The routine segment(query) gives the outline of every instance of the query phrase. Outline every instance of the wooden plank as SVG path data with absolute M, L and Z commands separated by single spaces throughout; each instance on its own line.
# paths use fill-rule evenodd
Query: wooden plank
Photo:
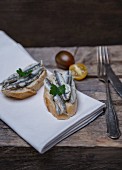
M 89 76 L 97 76 L 97 47 L 79 47 L 75 56 L 76 63 L 81 62 L 79 63 L 84 63 L 87 67 L 88 68 L 88 72 Z M 121 67 L 122 61 L 122 46 L 109 46 L 108 49 L 110 62 L 113 69 L 117 75 L 121 77 L 122 73 L 122 65 Z
M 122 148 L 110 148 L 106 147 L 106 148 L 97 147 L 93 148 L 71 147 L 55 147 L 43 155 L 41 155 L 31 148 L 26 148 L 20 147 L 16 148 L 8 147 L 1 147 L 0 150 L 0 169 L 3 170 L 22 170 L 26 169 L 33 170 L 58 170 L 56 169 L 63 170 L 72 170 L 70 169 L 81 170 L 108 170 L 106 169 L 115 170 L 121 170 L 122 164 L 121 157 L 122 159 Z
M 49 47 L 51 48 L 47 47 L 42 47 L 44 48 L 26 48 L 26 49 L 31 56 L 37 61 L 41 61 L 39 60 L 42 59 L 44 63 L 44 65 L 45 65 L 50 69 L 52 68 L 50 67 L 56 68 L 57 67 L 55 61 L 55 57 L 58 52 L 64 50 L 68 51 L 74 55 L 77 50 L 77 47 Z
M 105 117 L 106 116 L 102 115 L 94 121 L 84 128 L 75 133 L 58 144 L 46 153 L 43 155 L 41 155 L 31 147 L 14 132 L 4 123 L 0 120 L 0 169 L 3 170 L 28 169 L 32 170 L 49 169 L 55 170 L 60 169 L 77 169 L 75 170 L 84 169 L 89 169 L 93 170 L 98 169 L 102 170 L 107 169 L 115 170 L 120 170 L 122 166 L 122 160 L 121 162 L 122 154 L 122 136 L 117 140 L 113 140 L 108 138 L 106 134 L 106 124 Z M 105 102 L 106 98 L 105 87 L 103 83 L 98 81 L 98 79 L 89 76 L 83 82 L 77 81 L 76 84 L 77 88 L 84 93 L 99 100 L 103 100 Z M 57 68 L 55 64 L 54 58 L 55 54 L 63 48 L 57 47 L 55 48 L 48 48 L 50 49 L 44 48 L 35 48 L 37 49 L 31 48 L 27 49 L 32 56 L 38 61 L 43 58 L 45 64 L 51 71 L 55 68 Z M 118 115 L 120 128 L 122 133 L 122 100 L 111 87 L 112 96 L 114 101 L 114 105 Z M 77 56 L 81 51 L 75 47 L 73 48 L 65 48 Z M 92 59 L 93 63 L 93 68 L 95 64 L 95 59 L 89 58 L 89 60 L 86 58 L 90 55 L 86 55 L 84 58 L 89 67 Z M 121 57 L 117 58 L 113 63 L 119 63 L 118 66 L 120 66 L 121 61 Z M 85 56 L 85 48 L 84 50 L 83 54 Z M 112 57 L 116 56 L 113 53 Z M 89 52 L 92 52 L 91 48 Z M 86 49 L 86 54 L 88 51 Z M 90 75 L 93 76 L 93 74 Z
M 95 64 L 97 63 L 97 46 L 95 47 L 78 47 L 78 49 L 76 53 L 75 60 L 76 58 L 76 62 L 79 62 Z M 106 46 L 108 47 L 108 51 L 109 55 L 110 63 L 114 64 L 114 63 L 118 62 L 122 62 L 122 46 L 120 45 L 115 45 L 111 46 Z
M 75 62 L 78 63 L 78 62 L 82 63 L 86 65 L 88 69 L 88 76 L 91 77 L 97 77 L 97 58 L 96 47 L 73 47 L 67 48 L 53 47 L 51 48 L 26 48 L 27 50 L 30 54 L 35 60 L 40 61 L 40 59 L 43 59 L 45 67 L 46 66 L 50 71 L 54 71 L 52 70 L 57 69 L 57 66 L 55 62 L 55 57 L 58 52 L 62 50 L 66 50 L 72 53 L 75 57 Z M 111 65 L 113 69 L 118 76 L 122 78 L 122 69 L 121 65 L 122 61 L 122 53 L 121 46 L 110 46 L 109 49 L 110 53 Z
M 98 146 L 107 147 L 122 147 L 122 136 L 117 140 L 113 140 L 107 137 L 106 132 L 106 126 L 105 115 L 102 115 L 94 121 L 84 128 L 75 133 L 58 144 L 58 146 L 72 146 L 77 147 L 75 146 L 90 147 L 94 147 Z M 23 140 L 6 125 L 1 121 L 0 122 L 0 146 L 12 146 L 16 147 L 20 146 L 29 147 L 29 145 Z M 122 132 L 122 104 L 120 103 L 115 103 L 115 109 L 116 109 L 119 121 L 120 129 Z
M 110 146 L 115 147 L 113 146 L 120 147 L 122 144 L 122 138 L 116 141 L 110 140 L 106 135 L 106 128 L 105 117 L 103 116 L 99 117 L 96 121 L 92 123 L 88 126 L 60 143 L 59 146 Z M 94 55 L 96 49 L 94 48 L 78 48 L 74 47 L 66 48 L 54 47 L 56 48 L 27 48 L 27 50 L 32 56 L 35 60 L 40 61 L 40 59 L 43 59 L 44 63 L 49 70 L 51 71 L 55 68 L 57 68 L 55 62 L 55 55 L 61 50 L 67 50 L 76 55 L 76 58 L 80 57 L 79 53 L 80 54 L 82 53 L 81 57 L 85 64 L 87 63 L 90 67 L 92 61 L 93 62 L 92 66 L 94 67 L 96 65 L 96 61 L 94 58 L 90 58 L 91 54 Z M 106 92 L 104 83 L 100 82 L 97 78 L 90 78 L 88 77 L 82 81 L 76 81 L 76 85 L 78 90 L 98 100 L 101 100 L 105 102 L 106 98 Z M 1 133 L 0 140 L 0 146 L 24 146 L 29 147 L 29 145 L 20 138 L 13 131 L 9 129 L 9 127 L 2 122 L 0 122 L 0 135 Z M 121 115 L 122 115 L 121 111 L 122 109 L 122 102 L 121 98 L 117 95 L 113 88 L 111 86 L 111 90 L 112 98 L 118 114 L 120 123 L 120 127 L 122 128 L 122 119 Z M 121 58 L 120 57 L 118 61 L 118 56 L 115 62 L 119 63 Z M 114 51 L 113 49 L 112 61 L 115 55 Z M 121 53 L 121 49 L 115 51 L 118 51 Z
M 81 81 L 75 81 L 76 83 L 76 87 L 77 89 L 85 94 L 98 100 L 106 100 L 106 91 L 105 84 L 102 82 L 97 79 L 99 78 L 89 78 L 89 77 Z M 121 97 L 117 94 L 113 87 L 110 84 L 110 88 L 113 101 L 117 101 L 120 100 L 121 102 Z M 120 80 L 122 80 L 121 78 Z
M 83 1 L 75 0 L 60 0 L 56 1 L 50 0 L 52 1 L 44 0 L 46 1 L 40 0 L 33 0 L 29 1 L 25 0 L 18 1 L 14 0 L 8 1 L 10 0 L 0 1 L 0 29 L 4 30 L 17 41 L 21 43 L 25 46 L 70 46 L 96 45 L 105 44 L 122 44 L 122 33 L 121 29 L 122 25 L 122 5 L 120 1 L 110 0 L 106 1 L 102 1 L 102 6 L 101 4 L 101 0 L 87 0 Z

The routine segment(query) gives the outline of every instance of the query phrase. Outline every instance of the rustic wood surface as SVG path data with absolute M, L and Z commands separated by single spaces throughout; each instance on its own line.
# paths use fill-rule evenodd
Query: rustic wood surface
M 39 46 L 43 47 L 48 46 L 75 46 L 92 45 L 90 46 L 101 44 L 122 44 L 122 30 L 121 32 L 122 24 L 122 0 L 101 0 L 57 0 L 59 1 L 53 0 L 20 0 L 22 1 L 16 0 L 0 0 L 0 29 L 5 31 L 12 37 L 17 41 L 21 43 L 25 46 L 35 46 L 35 47 Z
M 31 170 L 49 169 L 53 170 L 58 169 L 72 169 L 99 170 L 118 170 L 122 168 L 122 161 L 121 163 L 122 155 L 122 136 L 117 140 L 113 140 L 107 137 L 106 132 L 106 127 L 105 116 L 104 114 L 84 128 L 75 133 L 58 144 L 49 151 L 43 155 L 41 155 L 31 147 L 6 125 L 4 122 L 0 121 L 0 169 L 3 170 L 13 169 L 22 170 L 28 169 Z M 43 59 L 45 66 L 51 71 L 57 68 L 55 61 L 55 55 L 61 50 L 67 50 L 72 53 L 75 57 L 75 61 L 85 63 L 88 69 L 88 75 L 86 79 L 82 81 L 76 81 L 77 89 L 90 96 L 96 99 L 101 101 L 106 102 L 106 98 L 105 87 L 104 83 L 100 82 L 97 77 L 96 47 L 68 47 L 64 48 L 58 47 L 54 47 L 52 48 L 27 48 L 27 50 L 35 60 L 40 61 L 40 59 Z M 122 66 L 121 68 L 122 60 L 122 46 L 110 46 L 109 51 L 111 59 L 111 63 L 115 72 L 119 77 L 122 81 Z M 111 86 L 111 92 L 114 105 L 118 115 L 120 128 L 122 133 L 122 100 L 116 93 Z
M 61 170 L 112 170 L 121 170 L 122 162 L 121 164 L 122 152 L 122 148 L 116 148 L 116 151 L 115 148 L 97 148 L 99 147 L 94 148 L 68 147 L 55 147 L 43 155 L 44 156 L 40 155 L 33 149 L 22 147 L 17 148 L 13 147 L 9 148 L 5 147 L 7 148 L 0 148 L 0 156 L 1 154 L 0 161 L 0 169 L 3 170 L 56 170 L 58 169 Z

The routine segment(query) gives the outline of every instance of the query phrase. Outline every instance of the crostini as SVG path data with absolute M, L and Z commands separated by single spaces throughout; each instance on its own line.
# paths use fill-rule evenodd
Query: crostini
M 45 104 L 49 112 L 51 112 L 53 116 L 57 118 L 58 119 L 67 119 L 76 114 L 77 108 L 77 96 L 75 84 L 70 71 L 64 72 L 66 73 L 61 73 L 55 70 L 54 71 L 53 75 L 52 75 L 44 80 L 44 98 Z
M 1 83 L 2 87 L 1 91 L 5 96 L 14 98 L 19 99 L 23 99 L 27 98 L 36 94 L 39 89 L 40 89 L 44 82 L 44 80 L 47 74 L 47 72 L 44 66 L 43 67 L 42 59 L 40 63 L 34 63 L 24 68 L 23 71 L 20 67 L 18 70 L 15 71 L 17 72 L 11 75 Z

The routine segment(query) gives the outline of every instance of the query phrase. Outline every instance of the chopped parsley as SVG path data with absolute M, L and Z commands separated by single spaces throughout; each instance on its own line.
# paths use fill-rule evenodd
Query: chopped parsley
M 59 95 L 60 96 L 65 93 L 65 85 L 64 85 L 57 87 L 56 85 L 52 84 L 51 85 L 50 94 L 52 94 L 54 96 Z
M 19 74 L 20 77 L 26 77 L 32 73 L 32 70 L 26 71 L 24 73 L 20 67 L 18 70 L 15 71 Z

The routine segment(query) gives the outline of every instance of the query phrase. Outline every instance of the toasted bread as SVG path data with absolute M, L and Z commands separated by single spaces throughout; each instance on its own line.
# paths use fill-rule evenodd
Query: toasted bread
M 17 99 L 23 99 L 27 98 L 36 94 L 39 89 L 40 89 L 43 84 L 45 78 L 47 74 L 46 70 L 43 70 L 42 74 L 39 76 L 39 78 L 34 81 L 27 86 L 25 86 L 25 87 L 13 90 L 9 89 L 10 90 L 4 89 L 2 89 L 3 94 L 7 96 L 7 97 L 11 97 Z
M 1 83 L 2 85 L 2 90 L 1 90 L 4 95 L 8 97 L 11 97 L 17 99 L 24 99 L 31 96 L 35 95 L 39 89 L 40 89 L 44 82 L 44 80 L 47 74 L 47 72 L 45 68 L 44 69 L 42 61 L 41 59 L 41 64 L 40 66 L 38 62 L 37 64 L 35 63 L 30 65 L 25 68 L 27 70 L 29 70 L 33 73 L 32 74 L 36 74 L 32 76 L 34 76 L 38 73 L 34 71 L 38 71 L 39 73 L 38 69 L 41 69 L 41 67 L 43 68 L 42 72 L 40 72 L 38 76 L 40 77 L 35 77 L 34 79 L 30 77 L 30 79 L 27 74 L 27 76 L 28 82 L 31 78 L 32 80 L 28 83 L 26 85 L 26 83 L 22 86 L 21 86 L 14 88 L 13 89 L 14 85 L 13 86 L 14 82 L 15 81 L 11 82 L 10 81 L 12 76 L 13 76 L 13 79 L 15 74 L 17 77 L 17 73 L 11 75 L 11 76 L 7 77 L 9 78 L 5 80 Z M 20 77 L 16 78 L 15 83 L 16 83 L 18 79 L 19 82 L 19 78 Z M 11 88 L 10 86 L 12 85 L 13 87 Z M 20 71 L 22 71 L 21 68 Z M 9 88 L 7 87 L 8 85 L 9 87 Z M 32 67 L 32 71 L 31 69 Z M 28 73 L 30 74 L 32 73 L 30 73 Z M 22 83 L 24 83 L 23 81 Z M 36 70 L 33 70 L 34 69 Z M 26 77 L 25 78 L 26 80 Z
M 78 101 L 77 103 L 77 97 L 73 103 L 71 103 L 70 99 L 66 101 L 63 101 L 65 106 L 65 108 L 66 108 L 64 113 L 58 113 L 56 109 L 56 104 L 54 98 L 55 97 L 51 94 L 50 93 L 49 89 L 46 88 L 46 84 L 44 90 L 44 97 L 43 95 L 45 103 L 45 104 L 48 110 L 52 115 L 58 119 L 63 119 L 61 120 L 68 119 L 72 116 L 76 114 L 77 109 L 77 105 Z M 53 76 L 51 75 L 50 77 L 45 79 L 45 80 L 48 79 L 51 83 L 51 81 L 53 82 L 55 78 L 54 79 L 54 74 Z
M 77 98 L 75 102 L 76 103 L 71 104 L 70 102 L 66 102 L 66 107 L 67 115 L 66 113 L 60 114 L 58 114 L 55 107 L 55 103 L 54 103 L 52 95 L 50 94 L 48 90 L 44 89 L 44 98 L 45 104 L 49 112 L 53 114 L 52 115 L 58 119 L 62 120 L 67 119 L 68 119 L 72 116 L 76 114 L 77 108 Z

